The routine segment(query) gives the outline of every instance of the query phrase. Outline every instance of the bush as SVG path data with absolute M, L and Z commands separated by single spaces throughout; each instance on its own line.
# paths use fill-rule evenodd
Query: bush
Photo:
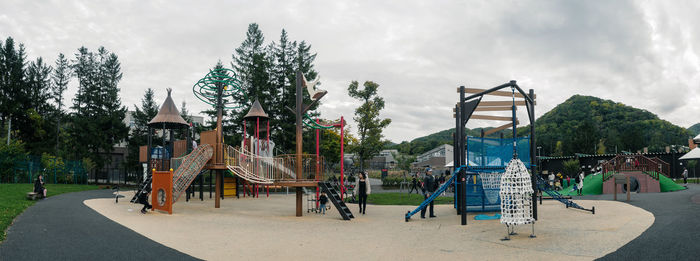
M 15 140 L 8 145 L 4 142 L 0 143 L 0 180 L 4 182 L 14 182 L 14 169 L 17 162 L 22 161 L 26 158 L 27 154 L 24 149 L 24 145 L 21 141 Z

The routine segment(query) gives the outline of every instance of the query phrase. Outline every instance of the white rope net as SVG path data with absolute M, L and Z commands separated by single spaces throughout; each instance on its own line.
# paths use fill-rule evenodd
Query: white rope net
M 499 196 L 499 192 L 501 180 L 502 173 L 495 172 L 493 173 L 479 173 L 485 197 L 490 204 L 497 204 Z
M 531 179 L 528 171 L 524 164 L 518 159 L 512 159 L 509 163 L 504 174 L 501 177 L 500 189 L 501 205 L 501 223 L 508 225 L 518 225 L 529 224 L 534 222 L 532 210 L 532 196 L 534 192 L 532 186 Z

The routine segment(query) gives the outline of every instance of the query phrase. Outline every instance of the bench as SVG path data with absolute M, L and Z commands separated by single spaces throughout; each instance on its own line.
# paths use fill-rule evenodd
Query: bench
M 34 192 L 29 192 L 26 194 L 26 198 L 29 200 L 37 200 L 35 199 L 40 198 L 40 195 L 38 193 Z

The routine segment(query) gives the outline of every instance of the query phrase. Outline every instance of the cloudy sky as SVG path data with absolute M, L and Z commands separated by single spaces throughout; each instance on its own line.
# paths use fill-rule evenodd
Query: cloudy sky
M 344 1 L 190 1 L 22 1 L 2 0 L 0 4 L 0 38 L 12 37 L 25 45 L 30 59 L 40 56 L 52 62 L 61 51 L 70 57 L 83 45 L 95 51 L 101 45 L 120 56 L 124 75 L 120 85 L 123 104 L 132 110 L 148 87 L 155 89 L 159 102 L 165 98 L 165 88 L 173 88 L 175 102 L 179 105 L 184 99 L 192 112 L 207 108 L 192 95 L 191 86 L 219 60 L 229 65 L 233 50 L 242 43 L 249 23 L 258 23 L 268 42 L 277 41 L 282 28 L 287 30 L 291 39 L 308 41 L 317 55 L 315 65 L 322 78 L 322 88 L 329 91 L 320 110 L 324 118 L 352 117 L 357 103 L 347 95 L 347 87 L 351 80 L 371 80 L 380 84 L 380 94 L 387 102 L 381 116 L 393 119 L 384 136 L 397 143 L 453 127 L 452 108 L 457 101 L 456 87 L 490 88 L 513 79 L 524 89 L 534 89 L 537 94 L 537 117 L 575 94 L 592 95 L 648 110 L 673 123 L 685 127 L 700 122 L 700 60 L 694 46 L 700 43 L 700 28 L 696 20 L 700 5 L 697 1 Z M 470 128 L 498 124 L 474 120 L 469 123 Z M 76 90 L 74 81 L 68 96 L 72 97 Z

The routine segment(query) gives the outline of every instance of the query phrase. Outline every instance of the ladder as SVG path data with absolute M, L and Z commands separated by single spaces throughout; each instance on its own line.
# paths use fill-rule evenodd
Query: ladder
M 138 203 L 138 198 L 143 194 L 144 194 L 148 195 L 150 192 L 150 188 L 152 180 L 152 175 L 148 175 L 147 179 L 144 181 L 130 201 L 132 203 Z
M 350 220 L 355 217 L 353 215 L 345 203 L 342 201 L 338 192 L 329 182 L 319 182 L 318 184 L 321 190 L 327 194 L 329 199 L 334 205 L 339 212 L 341 216 L 345 220 Z

